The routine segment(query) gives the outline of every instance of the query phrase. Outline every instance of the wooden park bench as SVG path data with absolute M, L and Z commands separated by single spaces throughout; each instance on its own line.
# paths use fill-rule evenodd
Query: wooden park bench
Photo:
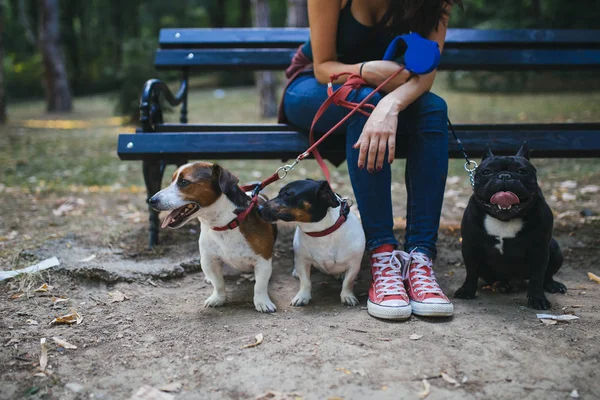
M 159 39 L 160 46 L 155 55 L 155 67 L 160 70 L 177 70 L 182 72 L 182 82 L 178 92 L 174 95 L 163 81 L 152 79 L 146 82 L 141 97 L 141 126 L 135 134 L 119 134 L 118 155 L 123 160 L 142 160 L 144 176 L 148 197 L 159 191 L 165 166 L 170 163 L 179 165 L 191 159 L 293 159 L 308 147 L 307 135 L 290 126 L 278 124 L 213 124 L 187 124 L 188 102 L 188 79 L 191 72 L 214 70 L 282 70 L 287 67 L 297 47 L 307 39 L 309 34 L 307 28 L 268 28 L 244 29 L 161 29 Z M 600 70 L 600 30 L 497 30 L 449 29 L 439 70 L 485 70 L 508 71 L 533 70 Z M 500 124 L 455 125 L 456 130 L 471 157 L 480 156 L 486 144 L 492 145 L 495 153 L 513 153 L 525 139 L 536 157 L 600 157 L 600 127 L 600 123 Z M 336 166 L 345 160 L 345 146 L 326 141 L 320 149 L 323 156 Z M 173 106 L 181 105 L 180 124 L 164 123 L 159 100 L 160 96 Z M 158 243 L 159 215 L 150 208 L 150 247 Z M 449 156 L 454 158 L 462 157 L 457 145 L 451 135 L 449 141 Z M 403 148 L 398 147 L 397 156 L 402 157 Z

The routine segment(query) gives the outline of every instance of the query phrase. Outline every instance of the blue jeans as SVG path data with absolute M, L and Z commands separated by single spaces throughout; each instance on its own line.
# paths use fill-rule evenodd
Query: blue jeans
M 448 143 L 447 106 L 444 99 L 428 91 L 399 114 L 397 138 L 397 147 L 405 146 L 407 153 L 405 180 L 407 192 L 407 224 L 404 251 L 418 250 L 435 259 L 437 237 L 448 167 Z M 391 193 L 391 169 L 386 157 L 382 170 L 369 173 L 366 168 L 358 169 L 359 150 L 351 148 L 362 132 L 368 118 L 356 112 L 342 127 L 346 135 L 346 153 L 350 178 L 360 213 L 367 241 L 367 249 L 372 250 L 384 244 L 399 246 L 393 232 L 393 219 Z M 326 86 L 317 82 L 313 74 L 304 74 L 295 79 L 284 94 L 284 110 L 286 118 L 293 124 L 304 130 L 309 130 L 314 116 L 327 97 Z M 325 112 L 315 127 L 316 132 L 325 133 L 348 113 L 348 109 L 333 105 Z M 372 92 L 373 88 L 365 87 L 351 93 L 349 100 L 359 102 Z M 383 96 L 378 93 L 371 98 L 370 103 L 376 105 Z M 335 135 L 327 140 L 337 140 Z

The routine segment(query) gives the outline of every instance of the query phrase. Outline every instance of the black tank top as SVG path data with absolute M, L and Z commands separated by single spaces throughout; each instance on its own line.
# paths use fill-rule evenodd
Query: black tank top
M 377 26 L 368 27 L 362 24 L 353 17 L 351 10 L 352 0 L 348 0 L 347 4 L 340 12 L 336 40 L 336 49 L 338 61 L 347 64 L 354 64 L 366 61 L 381 60 L 388 46 L 395 36 L 395 35 Z M 302 48 L 303 53 L 311 60 L 313 59 L 310 37 Z M 406 32 L 398 32 L 395 34 L 408 33 Z

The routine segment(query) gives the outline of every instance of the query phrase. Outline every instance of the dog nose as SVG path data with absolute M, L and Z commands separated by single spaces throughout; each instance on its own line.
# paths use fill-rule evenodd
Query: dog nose
M 157 198 L 153 196 L 154 197 L 149 198 L 147 201 L 147 203 L 151 205 L 155 205 L 158 201 L 158 199 Z
M 503 180 L 509 180 L 511 179 L 511 175 L 507 173 L 502 173 L 498 175 L 498 179 Z

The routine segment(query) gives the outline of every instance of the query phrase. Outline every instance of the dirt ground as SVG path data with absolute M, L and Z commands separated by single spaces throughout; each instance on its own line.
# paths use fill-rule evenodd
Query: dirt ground
M 557 217 L 555 232 L 567 259 L 557 278 L 570 288 L 566 295 L 548 295 L 553 304 L 552 314 L 574 313 L 580 320 L 552 325 L 540 323 L 534 310 L 527 308 L 525 291 L 503 295 L 482 287 L 476 300 L 455 300 L 456 315 L 450 319 L 413 318 L 400 324 L 370 318 L 365 309 L 369 269 L 363 269 L 355 289 L 361 304 L 354 308 L 339 303 L 340 281 L 314 272 L 313 299 L 308 307 L 296 308 L 288 305 L 299 285 L 290 274 L 292 268 L 291 231 L 283 228 L 278 242 L 270 293 L 279 310 L 271 315 L 257 313 L 252 306 L 252 277 L 227 271 L 228 303 L 222 308 L 206 309 L 201 306 L 211 290 L 198 266 L 197 223 L 176 231 L 162 232 L 162 244 L 153 251 L 146 251 L 146 217 L 142 193 L 123 190 L 106 193 L 96 189 L 69 195 L 27 193 L 15 188 L 3 188 L 0 209 L 5 225 L 0 246 L 4 269 L 23 267 L 51 256 L 57 256 L 62 265 L 30 279 L 19 278 L 0 284 L 0 399 L 128 399 L 144 385 L 174 390 L 170 395 L 178 399 L 423 399 L 425 382 L 430 386 L 428 399 L 535 399 L 600 398 L 600 284 L 588 281 L 587 272 L 599 272 L 600 226 L 597 215 L 599 194 L 577 192 L 590 181 L 574 185 L 547 181 L 544 188 Z M 436 271 L 441 286 L 451 295 L 462 283 L 464 275 L 457 224 L 469 193 L 456 179 L 449 179 Z M 48 373 L 36 377 L 40 354 L 40 337 L 48 340 Z M 80 325 L 49 325 L 54 318 L 76 310 L 83 318 Z M 394 190 L 396 215 L 403 215 L 404 198 L 400 190 Z M 66 350 L 52 342 L 56 336 L 78 347 Z M 32 291 L 46 281 L 52 287 L 48 293 Z M 247 348 L 259 333 L 265 338 L 259 346 Z M 567 203 L 565 193 L 573 191 L 579 200 Z M 65 296 L 68 300 L 54 304 L 52 297 Z M 403 237 L 402 220 L 398 220 L 397 235 Z

